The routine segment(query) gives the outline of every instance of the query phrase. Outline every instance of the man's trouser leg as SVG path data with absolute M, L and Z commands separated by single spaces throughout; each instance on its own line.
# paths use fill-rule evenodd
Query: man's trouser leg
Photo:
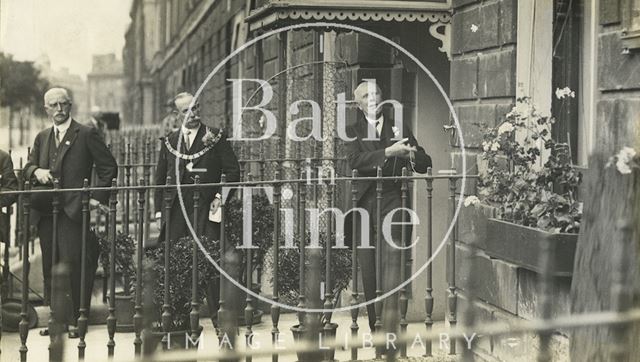
M 58 243 L 59 261 L 67 264 L 70 268 L 70 296 L 72 303 L 71 305 L 73 309 L 70 318 L 70 324 L 75 325 L 80 314 L 81 300 L 81 276 L 82 270 L 81 266 L 82 256 L 82 224 L 71 220 L 65 213 L 60 213 L 58 223 Z M 86 309 L 86 316 L 89 316 L 90 307 L 93 284 L 97 267 L 98 255 L 97 239 L 91 230 L 87 230 L 85 265 L 84 305 Z
M 51 285 L 52 251 L 53 220 L 52 216 L 42 216 L 38 223 L 38 236 L 41 250 L 43 282 L 44 288 L 44 301 L 45 305 L 50 305 L 51 299 Z

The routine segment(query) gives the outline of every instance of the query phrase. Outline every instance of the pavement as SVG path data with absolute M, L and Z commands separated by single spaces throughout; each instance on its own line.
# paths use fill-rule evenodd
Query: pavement
M 86 338 L 86 359 L 90 361 L 107 361 L 107 347 L 108 335 L 106 325 L 91 325 Z M 29 361 L 43 361 L 48 359 L 49 337 L 39 336 L 37 328 L 29 331 L 27 345 L 29 349 L 27 357 Z M 0 361 L 19 361 L 20 338 L 18 333 L 9 333 L 3 332 L 0 344 L 2 351 L 0 355 Z M 438 348 L 438 344 L 434 343 L 433 348 L 434 356 L 430 358 L 421 357 L 424 353 L 424 348 L 419 342 L 409 346 L 407 352 L 410 361 L 456 361 L 455 357 L 448 355 L 446 350 Z M 116 343 L 114 361 L 125 360 L 131 360 L 134 355 L 134 333 L 116 333 L 115 338 Z M 288 348 L 295 344 L 289 328 L 298 323 L 296 313 L 287 313 L 281 315 L 279 327 L 281 332 L 280 344 L 285 354 Z M 261 323 L 253 327 L 254 335 L 254 345 L 258 350 L 260 346 L 271 347 L 271 318 L 266 314 Z M 210 320 L 203 317 L 200 321 L 204 328 L 199 350 L 209 352 L 218 350 L 218 340 Z M 350 337 L 351 318 L 348 312 L 334 314 L 333 322 L 338 323 L 337 340 L 343 340 Z M 77 349 L 78 339 L 71 340 L 64 337 L 64 361 L 77 361 Z M 375 359 L 375 349 L 366 347 L 359 349 L 358 358 L 363 361 L 370 361 Z M 408 327 L 408 333 L 413 336 L 426 334 L 426 328 L 423 323 L 411 323 Z M 367 337 L 365 334 L 368 330 L 366 316 L 362 316 L 357 320 L 360 327 L 358 341 L 365 341 Z M 335 358 L 340 361 L 346 361 L 350 359 L 350 350 L 341 349 L 336 351 Z M 280 356 L 279 361 L 285 362 L 298 360 L 295 354 L 288 353 Z M 256 361 L 271 361 L 271 356 L 263 356 L 252 359 Z M 238 340 L 243 341 L 246 328 L 242 326 Z M 241 342 L 240 350 L 244 349 L 244 343 Z

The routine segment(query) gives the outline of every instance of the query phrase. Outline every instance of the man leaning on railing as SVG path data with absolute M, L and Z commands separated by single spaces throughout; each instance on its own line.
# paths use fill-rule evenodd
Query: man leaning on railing
M 25 180 L 29 180 L 35 189 L 52 189 L 54 180 L 58 180 L 61 189 L 82 188 L 85 179 L 91 180 L 92 166 L 95 165 L 97 179 L 95 185 L 99 187 L 107 187 L 117 175 L 117 164 L 101 137 L 95 129 L 80 124 L 70 117 L 72 102 L 67 90 L 62 88 L 52 88 L 44 94 L 44 106 L 52 125 L 37 134 L 28 161 L 23 170 Z M 59 198 L 59 210 L 57 218 L 56 263 L 66 263 L 70 270 L 70 302 L 56 307 L 56 317 L 59 322 L 67 326 L 75 326 L 80 315 L 82 228 L 82 198 L 79 192 L 61 192 Z M 45 293 L 45 298 L 51 301 L 51 283 L 54 223 L 51 193 L 41 193 L 32 195 L 31 202 L 33 210 L 30 222 L 36 226 L 41 248 Z M 84 298 L 86 311 L 89 311 L 91 293 L 98 261 L 98 246 L 95 234 L 87 229 L 86 281 Z M 109 190 L 91 192 L 90 205 L 95 208 L 109 200 Z M 77 328 L 69 328 L 69 338 L 78 338 Z M 49 330 L 42 330 L 40 335 L 48 335 Z M 72 311 L 68 311 L 68 306 L 73 307 Z

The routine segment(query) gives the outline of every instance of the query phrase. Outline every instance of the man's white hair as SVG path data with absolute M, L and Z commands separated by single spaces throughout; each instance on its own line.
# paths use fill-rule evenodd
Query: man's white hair
M 381 92 L 381 89 L 377 82 L 362 80 L 358 85 L 355 89 L 354 88 L 353 95 L 358 98 L 358 95 L 365 91 L 368 91 L 368 84 L 371 83 L 375 84 L 376 88 L 377 88 L 378 92 Z
M 55 94 L 61 93 L 65 96 L 66 100 L 71 102 L 71 98 L 68 93 L 67 89 L 60 87 L 54 87 L 45 92 L 44 97 L 43 96 L 45 103 L 47 99 L 51 97 Z
M 187 92 L 182 92 L 178 94 L 174 97 L 174 103 L 175 105 L 177 101 L 183 98 L 188 98 L 186 97 L 194 98 L 194 97 L 191 93 Z

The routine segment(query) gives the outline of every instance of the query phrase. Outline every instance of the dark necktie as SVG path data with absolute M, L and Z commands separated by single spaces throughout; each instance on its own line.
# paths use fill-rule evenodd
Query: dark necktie
M 55 128 L 55 134 L 56 148 L 59 147 L 60 141 L 61 143 L 60 136 L 60 132 L 58 128 Z

